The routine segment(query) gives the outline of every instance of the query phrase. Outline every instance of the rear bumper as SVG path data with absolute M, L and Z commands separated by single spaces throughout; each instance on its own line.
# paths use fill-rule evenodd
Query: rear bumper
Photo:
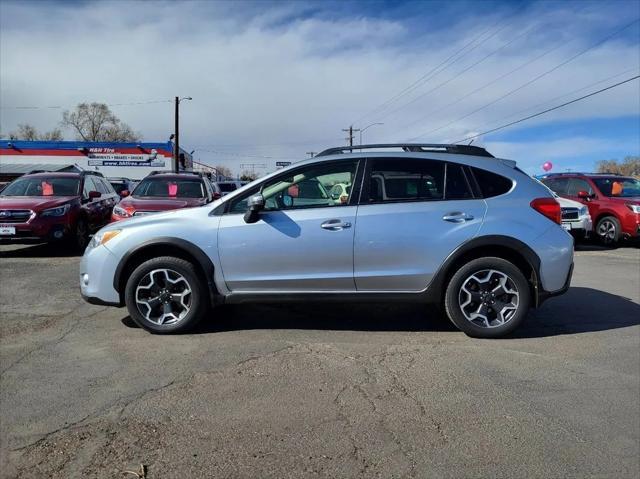
M 561 295 L 567 292 L 570 287 L 574 266 L 573 262 L 569 269 L 569 271 L 565 283 L 562 288 L 556 291 L 547 291 L 541 288 L 538 291 L 537 306 L 541 305 L 549 298 Z

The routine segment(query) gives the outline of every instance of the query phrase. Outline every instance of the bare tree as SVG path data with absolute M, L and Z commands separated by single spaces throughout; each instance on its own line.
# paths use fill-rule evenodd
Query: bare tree
M 10 139 L 17 140 L 38 141 L 36 140 L 53 141 L 59 141 L 63 140 L 63 136 L 61 130 L 57 128 L 47 132 L 39 132 L 33 125 L 27 124 L 19 124 L 17 130 L 9 134 Z
M 249 171 L 247 170 L 243 170 L 240 176 L 240 180 L 243 181 L 254 181 L 259 176 L 254 172 Z
M 140 135 L 132 130 L 130 126 L 123 122 L 113 114 L 106 103 L 79 103 L 74 111 L 65 111 L 63 114 L 62 125 L 74 129 L 79 140 L 90 141 L 98 141 L 131 142 L 140 140 Z
M 622 162 L 618 162 L 618 160 L 602 160 L 597 162 L 597 172 L 602 173 L 609 173 L 618 174 L 626 176 L 631 176 L 640 177 L 640 156 L 627 156 Z
M 223 176 L 227 178 L 232 178 L 233 176 L 232 170 L 228 167 L 223 165 L 216 165 L 215 168 L 217 171 L 218 176 Z

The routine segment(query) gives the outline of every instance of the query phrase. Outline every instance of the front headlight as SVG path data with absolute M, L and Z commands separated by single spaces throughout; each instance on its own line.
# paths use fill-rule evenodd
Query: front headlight
M 123 208 L 119 206 L 114 206 L 113 211 L 114 214 L 118 216 L 124 217 L 128 217 L 132 215 L 131 214 Z
M 640 205 L 636 204 L 626 204 L 626 205 L 633 213 L 640 214 Z
M 105 244 L 119 234 L 123 230 L 108 230 L 106 231 L 100 231 L 94 235 L 90 243 L 89 244 L 88 248 L 94 248 L 100 245 Z
M 588 208 L 585 206 L 584 206 L 579 209 L 579 216 L 586 216 L 588 213 Z
M 68 211 L 70 207 L 70 204 L 65 204 L 65 205 L 57 207 L 44 210 L 41 212 L 41 216 L 44 217 L 60 217 L 65 215 Z

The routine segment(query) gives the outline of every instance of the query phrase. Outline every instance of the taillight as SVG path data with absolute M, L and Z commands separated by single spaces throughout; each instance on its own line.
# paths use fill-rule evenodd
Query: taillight
M 553 198 L 545 197 L 547 198 L 537 198 L 530 202 L 530 206 L 538 212 L 557 224 L 561 224 L 561 208 L 559 203 Z

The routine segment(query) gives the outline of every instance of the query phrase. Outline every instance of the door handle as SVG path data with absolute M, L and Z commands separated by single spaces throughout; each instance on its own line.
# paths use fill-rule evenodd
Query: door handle
M 321 224 L 321 228 L 328 230 L 335 231 L 341 230 L 345 228 L 350 228 L 352 223 L 348 222 L 343 222 L 339 219 L 333 219 L 325 222 Z
M 446 214 L 441 218 L 445 221 L 456 223 L 463 223 L 470 220 L 475 219 L 472 215 L 462 212 L 451 212 Z

